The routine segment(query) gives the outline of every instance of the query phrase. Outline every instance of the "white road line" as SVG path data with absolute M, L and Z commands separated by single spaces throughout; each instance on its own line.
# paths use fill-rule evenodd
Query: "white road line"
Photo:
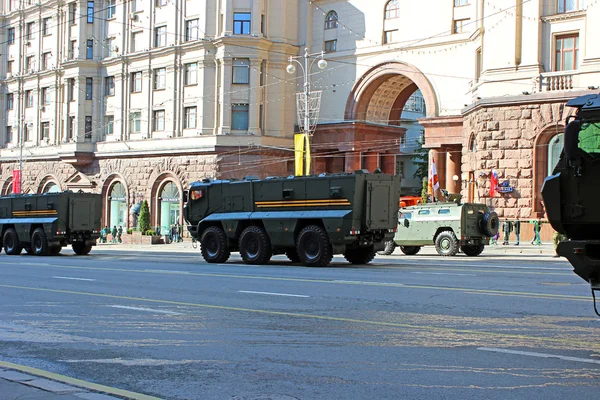
M 334 280 L 331 282 L 342 283 L 350 283 L 359 284 L 380 285 L 390 285 L 401 286 L 405 286 L 404 284 L 392 282 L 381 282 L 365 281 L 361 281 L 341 280 Z
M 476 276 L 476 274 L 470 274 L 452 273 L 443 273 L 425 272 L 412 272 L 412 274 L 434 275 L 444 275 L 463 276 Z
M 142 311 L 158 313 L 173 315 L 182 315 L 181 313 L 163 310 L 152 309 L 148 308 L 136 307 L 125 306 L 115 305 L 111 305 L 107 307 L 124 309 L 131 310 Z
M 73 277 L 55 276 L 53 276 L 53 278 L 58 279 L 74 280 L 83 281 L 96 281 L 96 279 L 79 278 Z
M 253 291 L 238 291 L 239 293 L 258 294 L 269 295 L 280 296 L 293 297 L 308 298 L 311 296 L 303 295 L 288 294 L 280 293 L 263 292 Z
M 481 347 L 477 349 L 479 350 L 493 352 L 512 354 L 519 355 L 534 357 L 543 358 L 554 358 L 563 360 L 568 361 L 579 362 L 593 364 L 600 364 L 600 360 L 565 356 L 543 353 L 532 352 L 511 350 L 506 349 L 494 348 Z

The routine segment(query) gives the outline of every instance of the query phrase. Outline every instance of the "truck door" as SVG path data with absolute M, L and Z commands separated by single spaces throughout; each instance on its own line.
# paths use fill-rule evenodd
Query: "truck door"
M 399 215 L 397 231 L 394 238 L 395 242 L 401 241 L 403 242 L 402 246 L 411 236 L 410 233 L 412 226 L 412 212 L 404 212 L 400 211 Z
M 366 222 L 368 230 L 384 229 L 388 229 L 394 217 L 390 202 L 392 186 L 387 182 L 378 183 L 374 182 L 372 183 L 368 183 L 366 215 Z
M 94 205 L 95 203 L 94 199 L 80 197 L 76 198 L 71 198 L 69 202 L 69 227 L 71 231 L 86 231 L 93 230 L 93 223 L 96 218 Z

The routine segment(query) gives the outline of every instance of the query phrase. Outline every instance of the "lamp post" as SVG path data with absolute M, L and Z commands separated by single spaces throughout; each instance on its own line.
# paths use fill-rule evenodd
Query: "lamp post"
M 310 152 L 310 142 L 309 135 L 311 130 L 310 121 L 311 92 L 310 89 L 310 71 L 315 61 L 318 60 L 317 64 L 318 68 L 322 70 L 327 67 L 327 62 L 324 58 L 324 52 L 309 54 L 307 47 L 303 56 L 289 57 L 289 65 L 285 68 L 289 74 L 293 74 L 297 71 L 294 63 L 298 64 L 302 70 L 304 79 L 303 105 L 304 109 L 304 116 L 298 115 L 299 119 L 299 124 L 302 128 L 303 134 L 304 145 L 302 149 L 302 157 L 304 160 L 304 175 L 310 175 L 310 156 L 306 157 Z M 297 100 L 297 107 L 301 106 L 300 101 Z M 299 58 L 304 58 L 304 63 L 300 62 Z M 318 106 L 315 113 L 318 115 Z M 296 159 L 299 157 L 296 152 Z M 320 91 L 318 95 L 320 101 Z

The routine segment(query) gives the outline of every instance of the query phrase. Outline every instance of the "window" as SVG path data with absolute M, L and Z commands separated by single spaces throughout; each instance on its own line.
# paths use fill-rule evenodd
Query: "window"
M 327 53 L 335 52 L 336 50 L 337 44 L 337 40 L 328 40 L 330 41 L 325 41 L 324 46 L 324 51 Z
M 89 138 L 88 139 L 92 137 L 92 116 L 85 116 L 85 129 L 84 127 L 85 138 Z
M 41 139 L 45 139 L 49 138 L 50 128 L 50 123 L 48 122 L 42 122 L 40 127 Z
M 154 47 L 161 47 L 166 46 L 166 26 L 162 26 L 160 27 L 156 27 L 155 30 L 155 34 Z
M 394 19 L 399 17 L 399 1 L 397 0 L 391 0 L 386 4 L 385 9 L 385 17 L 383 17 L 387 20 L 390 19 Z
M 133 0 L 132 3 L 132 10 L 133 12 L 137 12 L 142 10 L 141 6 L 142 2 L 142 0 Z
M 233 104 L 232 107 L 232 121 L 231 126 L 232 130 L 239 130 L 248 131 L 249 104 Z
M 48 87 L 42 87 L 41 90 L 40 97 L 41 95 L 41 103 L 42 105 L 46 105 L 50 104 L 50 100 L 49 89 Z
M 472 152 L 476 152 L 477 150 L 477 144 L 476 135 L 474 134 L 472 134 L 470 140 L 469 147 L 469 151 Z
M 132 112 L 130 115 L 130 131 L 133 133 L 137 133 L 141 132 L 141 112 Z
M 390 30 L 384 32 L 384 44 L 393 43 L 398 41 L 398 30 Z
M 191 41 L 198 40 L 199 38 L 199 20 L 197 19 L 192 19 L 194 20 L 189 20 L 185 22 L 185 41 Z
M 476 75 L 475 80 L 478 82 L 482 74 L 483 70 L 483 69 L 482 48 L 478 48 L 476 52 Z
M 113 38 L 109 38 L 105 39 L 105 47 L 107 51 L 107 56 L 110 57 L 116 57 L 117 55 L 118 47 L 114 46 L 113 45 Z
M 114 132 L 114 116 L 110 115 L 111 116 L 105 116 L 104 119 L 104 131 L 105 135 L 112 135 Z
M 13 72 L 13 68 L 14 62 L 13 60 L 9 60 L 8 62 L 7 60 L 7 74 L 12 74 Z
M 47 17 L 42 20 L 42 34 L 43 36 L 47 36 L 51 34 L 50 28 L 51 18 L 52 17 Z
M 189 129 L 196 128 L 196 112 L 197 108 L 195 106 L 193 107 L 185 107 L 184 110 L 184 129 Z
M 87 23 L 93 23 L 94 21 L 94 13 L 95 15 L 94 6 L 94 1 L 88 1 L 87 4 Z
M 455 7 L 468 5 L 469 3 L 469 1 L 467 0 L 454 0 L 454 5 Z
M 92 100 L 93 96 L 93 78 L 89 77 L 87 78 L 86 79 L 86 84 L 85 99 L 88 100 Z
M 187 85 L 193 85 L 197 84 L 197 63 L 189 63 L 184 65 L 184 84 Z
M 458 20 L 454 20 L 453 23 L 452 33 L 455 34 L 465 32 L 465 27 L 468 23 L 469 19 L 460 19 Z
M 263 13 L 261 16 L 261 35 L 262 33 L 264 37 L 266 34 L 266 25 L 265 16 Z
M 33 39 L 33 35 L 35 23 L 34 22 L 30 22 L 26 24 L 26 30 L 25 39 L 28 40 L 28 41 Z
M 52 55 L 48 52 L 42 54 L 42 70 L 46 70 L 46 69 L 50 68 L 50 55 Z
M 141 51 L 143 48 L 143 32 L 135 32 L 133 33 L 132 34 L 132 42 L 131 47 L 132 45 L 131 51 L 135 52 L 137 51 Z
M 338 26 L 338 16 L 336 12 L 334 11 L 330 11 L 327 15 L 325 21 L 325 28 L 326 30 L 331 29 L 336 29 Z
M 93 39 L 88 39 L 86 43 L 86 59 L 93 59 L 93 46 L 94 42 Z
M 8 27 L 8 44 L 10 45 L 14 44 L 15 40 L 15 29 L 14 27 L 10 27 L 9 29 Z
M 68 58 L 70 59 L 74 59 L 76 58 L 77 46 L 77 41 L 75 40 L 71 40 L 69 46 L 69 51 Z
M 13 93 L 8 93 L 6 96 L 7 111 L 8 110 L 13 110 L 14 106 L 14 97 Z
M 11 143 L 12 141 L 12 126 L 6 126 L 6 137 L 5 142 L 7 143 Z
M 563 148 L 564 143 L 564 139 L 563 134 L 558 134 L 553 137 L 550 141 L 548 145 L 548 176 L 553 174 L 553 171 L 557 164 L 559 160 L 561 152 Z
M 233 59 L 233 70 L 232 83 L 237 84 L 249 84 L 249 59 Z
M 164 131 L 165 127 L 165 111 L 163 110 L 155 110 L 153 114 L 153 120 L 154 124 L 153 129 L 155 131 Z
M 116 11 L 116 0 L 108 0 L 107 3 L 108 19 L 111 19 L 115 17 Z
M 110 77 L 105 77 L 105 96 L 114 96 L 115 92 L 115 80 L 114 76 L 108 76 Z
M 68 129 L 67 135 L 67 139 L 73 139 L 76 127 L 76 120 L 74 116 L 69 116 Z
M 26 59 L 26 68 L 28 72 L 31 71 L 33 71 L 35 62 L 35 60 L 34 56 L 27 56 Z
M 131 89 L 132 93 L 138 93 L 142 91 L 142 73 L 143 72 L 139 71 L 138 72 L 134 72 L 132 73 L 131 84 Z
M 405 162 L 400 160 L 396 160 L 396 168 L 395 175 L 399 176 L 403 178 L 404 178 L 405 164 Z
M 156 6 L 163 6 L 167 5 L 168 0 L 156 0 Z
M 25 93 L 25 106 L 28 108 L 33 107 L 34 103 L 33 98 L 33 94 L 32 90 L 26 90 Z
M 555 48 L 556 46 L 555 71 L 564 71 L 577 69 L 578 65 L 579 39 L 578 35 L 569 35 L 569 36 L 556 37 Z
M 577 11 L 583 9 L 584 5 L 584 0 L 558 0 L 558 13 L 563 13 Z
M 154 89 L 158 90 L 165 89 L 166 87 L 166 68 L 158 68 L 154 70 Z
M 30 135 L 30 131 L 27 123 L 23 127 L 23 141 L 29 141 L 31 140 Z
M 439 209 L 438 212 L 438 214 L 450 214 L 451 210 L 449 209 Z
M 69 78 L 68 81 L 68 101 L 74 101 L 75 99 L 75 78 Z
M 72 25 L 76 24 L 77 20 L 77 3 L 75 2 L 73 2 L 69 4 L 69 23 Z
M 234 13 L 234 34 L 250 34 L 251 22 L 251 13 Z
M 428 215 L 430 214 L 430 210 L 426 209 L 427 210 L 420 210 L 418 213 L 418 215 Z

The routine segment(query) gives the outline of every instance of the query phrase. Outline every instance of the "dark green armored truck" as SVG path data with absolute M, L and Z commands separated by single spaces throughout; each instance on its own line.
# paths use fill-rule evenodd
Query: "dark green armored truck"
M 378 173 L 371 174 L 365 171 L 357 171 L 352 174 L 323 174 L 316 176 L 277 178 L 211 181 L 207 179 L 192 184 L 188 192 L 184 213 L 191 236 L 200 242 L 203 258 L 210 263 L 222 263 L 227 261 L 232 251 L 239 251 L 244 261 L 249 264 L 266 264 L 274 254 L 286 254 L 290 260 L 310 266 L 325 266 L 330 263 L 334 254 L 343 254 L 348 261 L 354 264 L 366 264 L 372 260 L 377 250 L 381 250 L 386 242 L 393 238 L 397 223 L 398 201 L 400 193 L 400 179 L 396 176 Z
M 101 195 L 88 193 L 75 193 L 67 191 L 62 193 L 52 193 L 32 195 L 16 195 L 4 197 L 0 197 L 0 217 L 1 243 L 7 255 L 19 255 L 24 248 L 29 254 L 40 255 L 51 255 L 58 254 L 64 246 L 71 245 L 75 253 L 79 255 L 84 255 L 90 252 L 100 235 L 102 210 L 102 200 Z

